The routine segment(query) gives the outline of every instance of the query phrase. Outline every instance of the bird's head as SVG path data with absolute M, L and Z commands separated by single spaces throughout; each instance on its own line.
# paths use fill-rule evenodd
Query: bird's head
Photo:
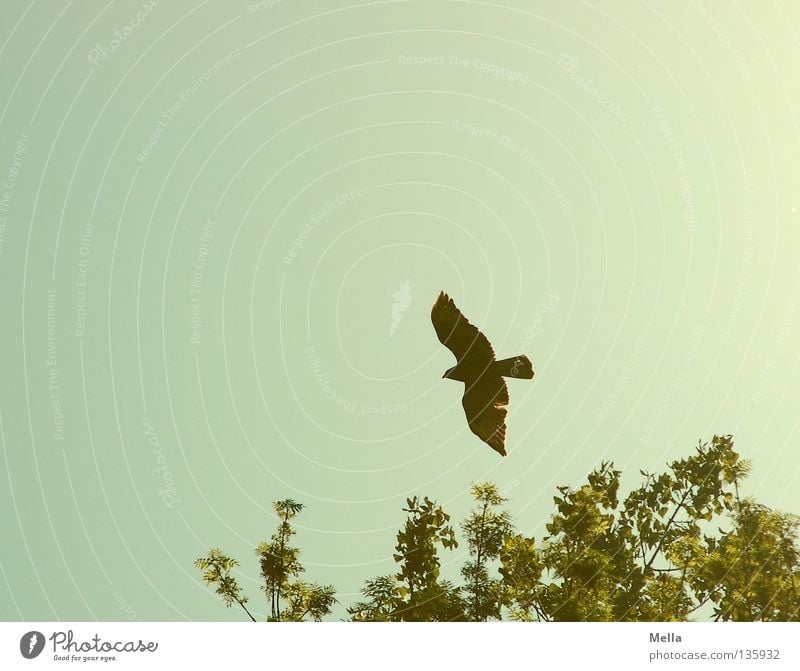
M 458 367 L 453 367 L 446 370 L 442 376 L 442 379 L 461 380 L 459 373 L 456 369 Z

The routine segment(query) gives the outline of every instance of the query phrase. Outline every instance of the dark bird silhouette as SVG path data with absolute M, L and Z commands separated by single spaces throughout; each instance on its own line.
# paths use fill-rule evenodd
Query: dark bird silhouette
M 442 290 L 433 306 L 431 313 L 431 319 L 439 341 L 454 353 L 457 365 L 445 371 L 443 378 L 465 382 L 465 389 L 462 402 L 470 430 L 502 456 L 506 456 L 505 443 L 506 430 L 505 419 L 509 400 L 508 389 L 502 377 L 530 379 L 535 376 L 530 358 L 524 355 L 496 361 L 494 351 L 486 336 L 467 320 L 446 293 Z

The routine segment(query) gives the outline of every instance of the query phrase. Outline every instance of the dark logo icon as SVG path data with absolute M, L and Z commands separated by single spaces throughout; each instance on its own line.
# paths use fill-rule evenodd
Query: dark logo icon
M 43 633 L 36 631 L 30 631 L 22 636 L 20 640 L 20 651 L 23 657 L 27 659 L 32 659 L 38 656 L 44 648 L 45 644 L 45 639 Z

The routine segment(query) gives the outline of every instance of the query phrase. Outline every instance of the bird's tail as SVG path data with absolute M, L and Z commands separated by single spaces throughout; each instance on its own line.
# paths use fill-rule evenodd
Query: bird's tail
M 496 361 L 494 365 L 500 376 L 524 379 L 530 379 L 534 377 L 533 365 L 529 358 L 523 354 L 515 357 Z

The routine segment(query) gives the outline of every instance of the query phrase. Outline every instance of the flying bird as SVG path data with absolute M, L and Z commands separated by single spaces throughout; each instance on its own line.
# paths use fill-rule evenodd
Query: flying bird
M 455 354 L 457 364 L 443 373 L 443 379 L 451 379 L 464 382 L 465 388 L 462 403 L 470 430 L 502 456 L 506 456 L 505 443 L 506 429 L 505 420 L 509 399 L 508 390 L 503 377 L 530 379 L 534 377 L 533 367 L 529 357 L 522 355 L 496 361 L 494 350 L 485 335 L 465 318 L 449 296 L 442 290 L 432 308 L 431 318 L 438 340 Z

